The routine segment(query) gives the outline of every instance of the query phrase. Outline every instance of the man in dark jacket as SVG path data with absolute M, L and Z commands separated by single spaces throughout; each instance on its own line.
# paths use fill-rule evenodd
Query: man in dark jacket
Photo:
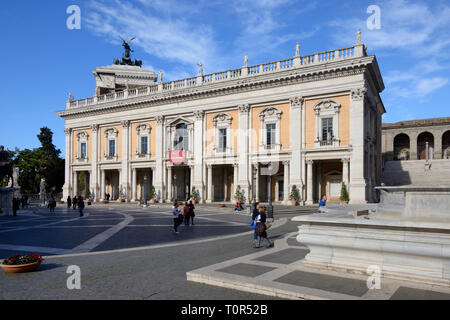
M 81 217 L 83 217 L 84 216 L 83 211 L 84 207 L 85 207 L 83 198 L 80 195 L 77 199 L 78 205 L 80 216 Z
M 195 213 L 194 211 L 195 207 L 191 199 L 188 206 L 189 206 L 189 214 L 192 224 L 193 225 L 194 225 L 194 221 Z
M 254 208 L 252 214 L 252 220 L 254 221 L 259 214 L 259 202 L 255 202 Z M 255 228 L 253 237 L 254 247 L 255 248 L 259 248 L 258 235 L 256 233 L 256 228 Z M 256 221 L 255 222 L 256 224 Z

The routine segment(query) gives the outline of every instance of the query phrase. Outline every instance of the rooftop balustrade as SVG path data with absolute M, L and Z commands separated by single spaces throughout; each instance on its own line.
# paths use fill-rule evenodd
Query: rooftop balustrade
M 306 66 L 322 64 L 348 59 L 365 55 L 365 50 L 363 44 L 355 45 L 355 46 L 303 56 L 298 56 L 288 59 L 282 60 L 251 66 L 244 66 L 238 69 L 234 69 L 172 81 L 159 83 L 154 85 L 120 91 L 77 100 L 71 100 L 66 102 L 66 109 L 70 109 L 91 106 L 109 102 L 127 99 L 132 97 L 136 97 L 155 94 L 163 92 L 181 90 L 193 87 L 228 81 L 242 78 L 253 77 L 253 76 L 280 72 L 291 69 L 301 68 Z

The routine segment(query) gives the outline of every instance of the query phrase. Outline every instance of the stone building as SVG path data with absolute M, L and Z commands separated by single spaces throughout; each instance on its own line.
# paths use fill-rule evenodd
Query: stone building
M 394 123 L 383 123 L 383 163 L 382 182 L 387 185 L 407 185 L 430 186 L 450 186 L 450 117 L 445 118 L 439 118 L 405 121 Z
M 194 186 L 201 202 L 232 201 L 236 189 L 239 185 L 246 200 L 267 201 L 271 193 L 274 201 L 289 203 L 289 196 L 292 186 L 296 186 L 300 192 L 302 203 L 314 203 L 323 193 L 333 200 L 339 199 L 342 181 L 347 185 L 351 202 L 360 203 L 377 201 L 373 186 L 378 185 L 381 172 L 381 117 L 385 110 L 379 93 L 385 89 L 375 55 L 368 55 L 359 32 L 356 44 L 350 47 L 301 56 L 297 45 L 295 57 L 251 66 L 245 56 L 243 67 L 204 75 L 201 63 L 197 76 L 174 81 L 162 82 L 162 75 L 136 66 L 119 65 L 97 68 L 94 72 L 97 86 L 93 97 L 67 101 L 65 109 L 56 113 L 65 119 L 66 147 L 66 159 L 64 197 L 82 192 L 79 188 L 79 176 L 82 171 L 94 199 L 102 200 L 108 192 L 114 200 L 121 195 L 130 202 L 147 198 L 150 187 L 155 186 L 158 201 L 182 200 L 190 197 Z
M 393 123 L 383 123 L 383 154 L 386 160 L 417 160 L 436 159 L 450 159 L 450 117 L 445 118 L 439 118 L 404 121 Z

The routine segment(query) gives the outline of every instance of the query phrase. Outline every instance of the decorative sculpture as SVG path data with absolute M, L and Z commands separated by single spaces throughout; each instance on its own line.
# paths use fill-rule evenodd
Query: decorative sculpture
M 135 37 L 131 38 L 129 41 L 125 41 L 122 37 L 119 36 L 122 41 L 123 41 L 122 46 L 123 46 L 125 51 L 122 57 L 121 61 L 120 62 L 118 58 L 114 59 L 114 64 L 119 65 L 124 65 L 137 66 L 141 67 L 142 65 L 142 61 L 140 60 L 132 60 L 131 57 L 130 53 L 135 51 L 133 51 L 130 46 L 131 41 L 135 39 Z
M 8 176 L 8 181 L 11 181 L 11 186 L 15 185 L 14 184 L 14 181 L 13 166 L 9 161 L 9 156 L 8 152 L 4 150 L 4 146 L 0 146 L 0 181 L 5 177 L 3 176 Z

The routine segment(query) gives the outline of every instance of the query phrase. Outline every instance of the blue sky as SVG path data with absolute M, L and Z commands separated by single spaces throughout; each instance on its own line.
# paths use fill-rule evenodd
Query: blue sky
M 18 0 L 2 4 L 0 15 L 2 76 L 0 80 L 0 143 L 9 149 L 39 147 L 37 136 L 40 127 L 47 126 L 53 130 L 55 144 L 64 152 L 64 121 L 54 113 L 64 109 L 69 90 L 76 99 L 94 95 L 95 83 L 91 71 L 100 66 L 110 65 L 115 57 L 120 58 L 122 54 L 119 37 L 137 37 L 132 43 L 133 57 L 144 61 L 144 67 L 156 71 L 163 70 L 165 81 L 194 76 L 198 68 L 196 64 L 202 61 L 206 73 L 242 67 L 244 54 L 248 55 L 250 65 L 292 57 L 295 53 L 295 45 L 299 40 L 301 55 L 350 46 L 356 42 L 356 30 L 361 29 L 363 42 L 367 45 L 369 54 L 377 56 L 386 87 L 382 95 L 387 112 L 383 117 L 383 122 L 450 116 L 449 100 L 450 40 L 450 4 L 446 1 L 387 1 L 221 0 L 182 1 L 178 0 L 97 0 L 73 1 L 57 0 L 29 1 Z M 68 15 L 65 9 L 74 4 L 81 8 L 81 30 L 70 30 L 65 26 Z M 381 10 L 381 30 L 368 30 L 366 22 L 370 15 L 366 9 L 371 5 L 378 5 Z

